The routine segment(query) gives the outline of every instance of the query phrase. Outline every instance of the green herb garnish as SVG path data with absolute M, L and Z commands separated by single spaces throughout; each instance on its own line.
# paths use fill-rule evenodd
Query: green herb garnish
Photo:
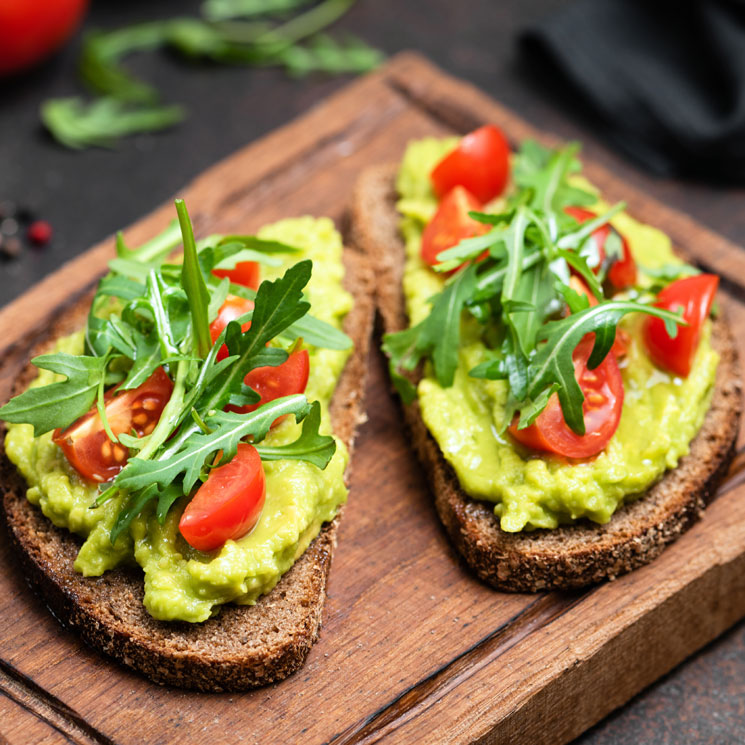
M 499 214 L 471 213 L 472 217 L 493 226 L 489 233 L 465 240 L 439 255 L 438 271 L 449 271 L 465 262 L 471 262 L 447 280 L 442 291 L 432 298 L 430 315 L 414 327 L 384 337 L 383 348 L 389 357 L 392 378 L 404 401 L 411 402 L 417 394 L 410 375 L 425 361 L 442 387 L 452 386 L 458 363 L 462 323 L 479 323 L 481 337 L 490 350 L 490 358 L 469 372 L 473 377 L 508 380 L 510 391 L 508 411 L 520 411 L 519 428 L 529 426 L 557 392 L 566 423 L 579 435 L 585 432 L 582 410 L 583 394 L 575 376 L 572 354 L 586 334 L 594 333 L 594 346 L 587 365 L 591 370 L 601 363 L 612 347 L 619 321 L 628 313 L 639 312 L 663 318 L 672 337 L 682 317 L 638 299 L 606 298 L 601 281 L 590 266 L 592 232 L 625 207 L 619 203 L 594 219 L 580 224 L 565 212 L 564 207 L 593 204 L 597 197 L 572 185 L 569 177 L 580 170 L 576 143 L 554 151 L 527 140 L 513 161 L 513 177 L 516 188 Z M 590 308 L 588 299 L 569 286 L 570 270 L 581 276 L 598 303 Z M 489 257 L 473 263 L 486 249 Z
M 178 17 L 138 24 L 106 32 L 90 32 L 84 39 L 79 68 L 81 77 L 87 88 L 100 98 L 90 101 L 77 97 L 50 99 L 42 104 L 41 119 L 55 139 L 70 148 L 113 147 L 122 136 L 143 132 L 152 132 L 173 126 L 185 118 L 186 112 L 180 105 L 162 105 L 159 90 L 137 78 L 121 64 L 130 54 L 168 48 L 189 59 L 199 59 L 224 64 L 262 67 L 279 66 L 295 77 L 317 72 L 333 74 L 366 72 L 378 66 L 383 58 L 383 54 L 350 34 L 333 37 L 323 32 L 349 10 L 356 0 L 325 0 L 305 10 L 310 0 L 209 0 L 202 6 L 202 17 Z
M 312 345 L 340 349 L 351 347 L 351 340 L 336 328 L 309 315 L 310 306 L 303 293 L 313 270 L 311 260 L 299 261 L 276 280 L 262 282 L 255 293 L 212 275 L 212 268 L 234 257 L 252 256 L 275 264 L 274 254 L 297 252 L 293 247 L 251 236 L 218 236 L 196 243 L 184 201 L 176 200 L 179 222 L 137 250 L 128 249 L 121 235 L 117 239 L 117 258 L 110 262 L 110 273 L 100 282 L 86 326 L 86 354 L 80 356 L 58 353 L 37 357 L 32 361 L 40 368 L 65 376 L 66 380 L 27 390 L 0 408 L 0 419 L 33 424 L 36 436 L 72 424 L 97 404 L 109 438 L 130 449 L 130 460 L 97 498 L 99 504 L 121 493 L 121 508 L 111 533 L 112 543 L 152 501 L 161 523 L 179 497 L 188 496 L 216 463 L 218 452 L 223 464 L 235 454 L 239 440 L 248 438 L 264 460 L 297 459 L 324 469 L 337 448 L 333 437 L 320 434 L 320 405 L 297 394 L 265 403 L 248 414 L 226 412 L 225 407 L 257 404 L 261 397 L 243 381 L 254 368 L 281 365 L 298 336 L 312 337 Z M 160 366 L 167 370 L 174 388 L 153 431 L 139 438 L 124 432 L 116 437 L 107 426 L 103 395 L 105 388 L 118 384 L 123 389 L 137 388 Z M 231 287 L 254 298 L 254 308 L 246 317 L 230 322 L 213 345 L 209 328 Z M 297 440 L 276 447 L 262 444 L 274 420 L 290 414 L 303 426 Z M 180 242 L 185 247 L 181 265 L 162 261 Z M 217 362 L 217 351 L 226 343 L 230 356 Z M 251 326 L 244 332 L 241 325 L 250 317 Z

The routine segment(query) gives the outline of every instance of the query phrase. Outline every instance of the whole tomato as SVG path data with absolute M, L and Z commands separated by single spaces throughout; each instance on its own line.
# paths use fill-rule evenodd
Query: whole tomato
M 0 76 L 14 73 L 29 67 L 43 60 L 55 51 L 69 38 L 79 25 L 88 6 L 88 0 L 0 0 Z

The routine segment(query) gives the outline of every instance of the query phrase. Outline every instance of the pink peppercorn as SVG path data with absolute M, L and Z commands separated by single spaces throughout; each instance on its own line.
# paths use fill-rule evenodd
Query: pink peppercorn
M 37 220 L 30 225 L 27 232 L 28 239 L 33 243 L 37 245 L 42 246 L 48 243 L 52 236 L 52 227 L 47 221 L 41 220 Z

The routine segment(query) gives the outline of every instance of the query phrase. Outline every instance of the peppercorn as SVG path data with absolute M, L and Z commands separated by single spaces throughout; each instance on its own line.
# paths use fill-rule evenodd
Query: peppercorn
M 47 221 L 41 220 L 35 220 L 29 227 L 27 231 L 27 237 L 29 241 L 39 246 L 47 245 L 52 236 L 52 227 Z

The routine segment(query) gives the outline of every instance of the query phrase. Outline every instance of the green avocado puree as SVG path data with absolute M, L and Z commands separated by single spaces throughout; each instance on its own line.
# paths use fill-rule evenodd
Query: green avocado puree
M 344 444 L 337 439 L 337 450 L 325 471 L 301 461 L 265 462 L 266 500 L 259 522 L 251 533 L 237 541 L 229 540 L 221 550 L 205 554 L 190 547 L 179 534 L 178 523 L 186 502 L 171 510 L 164 525 L 160 525 L 152 512 L 135 520 L 130 531 L 112 546 L 108 536 L 120 506 L 119 497 L 96 509 L 89 509 L 97 494 L 96 486 L 82 479 L 51 440 L 51 432 L 34 439 L 31 425 L 9 424 L 5 450 L 30 485 L 26 495 L 55 525 L 67 528 L 84 539 L 74 567 L 85 576 L 96 576 L 122 563 L 136 561 L 145 572 L 145 606 L 154 619 L 198 622 L 209 618 L 222 603 L 254 604 L 259 596 L 270 591 L 319 532 L 323 522 L 333 519 L 348 493 L 343 479 L 348 457 Z M 343 288 L 342 241 L 331 220 L 302 217 L 269 225 L 259 232 L 261 238 L 278 240 L 301 249 L 303 253 L 288 255 L 280 268 L 262 266 L 262 279 L 273 279 L 303 257 L 313 260 L 313 274 L 306 291 L 315 316 L 340 328 L 343 319 L 352 306 L 352 298 Z M 309 347 L 310 373 L 306 396 L 322 403 L 323 431 L 330 432 L 328 405 L 349 352 Z M 301 427 L 292 420 L 286 420 L 267 435 L 266 444 L 278 445 L 296 439 Z M 83 352 L 83 332 L 59 340 L 58 349 L 72 353 Z M 32 386 L 50 383 L 58 376 L 43 370 Z
M 580 463 L 549 455 L 537 456 L 499 433 L 504 423 L 507 382 L 473 379 L 467 372 L 486 358 L 487 349 L 480 339 L 476 321 L 463 318 L 459 367 L 452 387 L 442 388 L 428 369 L 418 386 L 418 399 L 423 419 L 466 492 L 474 498 L 493 502 L 502 530 L 513 532 L 538 528 L 550 528 L 582 518 L 605 524 L 619 506 L 641 494 L 687 453 L 709 407 L 719 356 L 710 346 L 711 327 L 708 321 L 689 377 L 682 380 L 655 367 L 646 354 L 641 336 L 641 317 L 630 316 L 622 324 L 632 337 L 629 353 L 620 363 L 626 396 L 619 427 L 605 450 L 594 458 Z M 428 175 L 433 167 L 458 141 L 427 139 L 412 143 L 407 149 L 397 180 L 402 231 L 407 253 L 403 282 L 410 320 L 413 325 L 429 314 L 429 299 L 442 289 L 443 280 L 420 259 L 421 230 L 435 212 L 438 203 L 431 189 Z M 652 267 L 679 262 L 666 235 L 621 213 L 611 222 L 627 239 L 637 264 Z

